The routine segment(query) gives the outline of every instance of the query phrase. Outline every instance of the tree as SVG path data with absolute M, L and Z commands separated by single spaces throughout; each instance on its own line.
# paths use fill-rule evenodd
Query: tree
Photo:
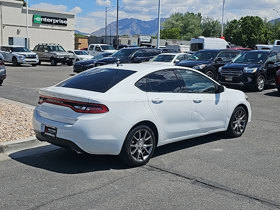
M 201 26 L 202 30 L 202 35 L 206 37 L 219 37 L 221 33 L 221 23 L 218 21 L 211 18 L 205 17 L 207 18 L 204 18 L 203 17 Z
M 268 29 L 265 23 L 260 17 L 256 16 L 245 16 L 247 17 L 243 17 L 239 20 L 234 20 L 229 22 L 226 27 L 225 32 L 225 36 L 226 40 L 231 42 L 232 43 L 243 47 L 247 47 L 254 48 L 256 44 L 261 43 L 267 43 L 269 32 L 268 34 Z
M 187 12 L 188 13 L 182 14 L 184 13 L 175 13 L 170 16 L 162 25 L 163 29 L 161 32 L 162 33 L 161 38 L 165 39 L 169 38 L 178 39 L 182 39 L 189 40 L 193 37 L 200 36 L 202 32 L 201 26 L 201 22 L 202 18 L 200 13 L 196 14 Z M 175 33 L 173 37 L 172 33 Z

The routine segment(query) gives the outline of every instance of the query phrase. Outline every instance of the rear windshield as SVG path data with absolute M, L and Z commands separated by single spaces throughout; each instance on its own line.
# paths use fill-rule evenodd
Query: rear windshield
M 103 93 L 107 91 L 115 85 L 132 74 L 136 72 L 134 71 L 120 69 L 102 68 L 93 68 L 92 70 L 86 71 L 56 85 L 58 87 L 63 87 L 72 88 L 91 91 L 99 92 Z

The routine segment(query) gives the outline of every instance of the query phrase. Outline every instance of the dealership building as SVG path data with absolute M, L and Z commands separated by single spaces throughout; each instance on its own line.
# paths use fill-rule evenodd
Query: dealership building
M 57 12 L 38 9 L 28 8 L 24 7 L 22 1 L 10 0 L 0 0 L 0 45 L 12 45 L 29 46 L 30 49 L 33 49 L 36 44 L 41 43 L 56 43 L 62 45 L 66 50 L 70 49 L 74 49 L 74 30 L 75 16 L 73 13 L 63 12 Z M 28 37 L 29 42 L 26 41 Z

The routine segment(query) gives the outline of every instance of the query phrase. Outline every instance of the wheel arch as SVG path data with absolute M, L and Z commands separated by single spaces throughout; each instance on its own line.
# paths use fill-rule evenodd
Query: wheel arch
M 157 148 L 159 136 L 158 130 L 156 126 L 153 122 L 146 120 L 139 122 L 132 127 L 128 132 L 127 134 L 128 136 L 128 133 L 136 127 L 141 125 L 145 125 L 149 127 L 149 128 L 153 130 L 155 136 L 156 146 Z

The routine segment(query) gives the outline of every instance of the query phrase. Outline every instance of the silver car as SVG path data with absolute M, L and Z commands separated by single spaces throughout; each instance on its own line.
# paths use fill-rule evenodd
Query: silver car
M 7 62 L 11 63 L 15 66 L 19 66 L 21 64 L 31 64 L 32 66 L 36 66 L 39 61 L 38 56 L 37 54 L 31 51 L 25 47 L 21 46 L 9 45 L 5 46 L 0 46 L 0 52 L 3 56 L 4 57 L 4 61 Z
M 0 86 L 1 86 L 3 82 L 6 77 L 6 69 L 4 63 L 4 58 L 2 54 L 0 52 Z

